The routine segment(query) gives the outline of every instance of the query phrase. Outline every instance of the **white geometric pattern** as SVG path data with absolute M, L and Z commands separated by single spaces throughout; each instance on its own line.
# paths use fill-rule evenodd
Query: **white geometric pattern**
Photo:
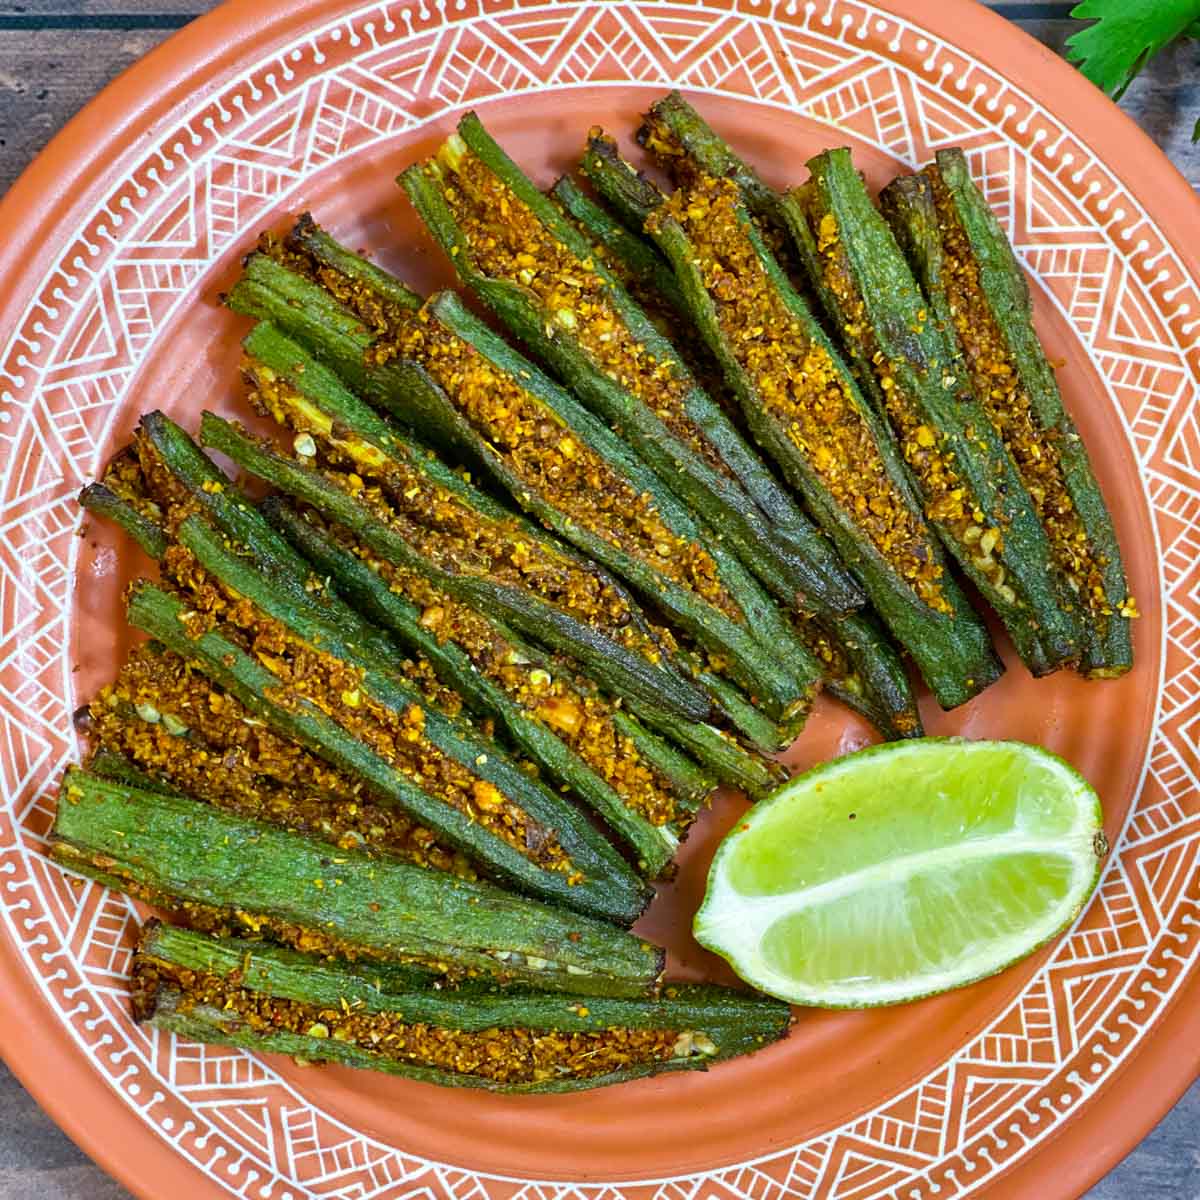
M 177 127 L 158 132 L 113 192 L 67 243 L 3 350 L 0 395 L 0 874 L 5 932 L 40 982 L 47 1006 L 134 1112 L 223 1188 L 240 1197 L 304 1195 L 380 1199 L 403 1196 L 603 1200 L 621 1195 L 671 1200 L 965 1196 L 1029 1153 L 1110 1078 L 1195 969 L 1200 948 L 1200 805 L 1195 748 L 1200 720 L 1200 417 L 1194 404 L 1200 295 L 1162 234 L 1089 147 L 997 73 L 923 30 L 858 0 L 729 0 L 721 5 L 463 0 L 430 6 L 405 1 L 370 5 L 308 33 L 205 96 Z M 313 1107 L 256 1058 L 146 1036 L 128 1022 L 120 982 L 128 957 L 131 906 L 89 883 L 77 890 L 40 857 L 38 841 L 50 824 L 46 788 L 76 751 L 70 720 L 69 626 L 79 517 L 72 495 L 93 472 L 134 373 L 179 303 L 213 262 L 254 235 L 258 217 L 311 172 L 466 104 L 533 91 L 625 81 L 697 88 L 829 122 L 915 166 L 940 145 L 962 144 L 1026 263 L 1070 320 L 1122 416 L 1138 459 L 1160 548 L 1166 621 L 1160 708 L 1140 794 L 1094 903 L 1007 1010 L 929 1075 L 838 1129 L 760 1160 L 700 1175 L 626 1185 L 504 1182 L 390 1146 Z

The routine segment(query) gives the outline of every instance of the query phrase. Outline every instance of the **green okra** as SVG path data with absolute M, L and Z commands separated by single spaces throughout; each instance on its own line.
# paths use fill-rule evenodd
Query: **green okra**
M 579 810 L 507 755 L 492 739 L 481 735 L 462 718 L 447 715 L 425 701 L 423 694 L 395 671 L 396 648 L 389 638 L 380 639 L 391 654 L 385 659 L 377 646 L 363 645 L 354 633 L 344 634 L 313 599 L 307 605 L 288 595 L 254 564 L 254 545 L 233 549 L 205 522 L 190 516 L 179 526 L 178 538 L 208 573 L 295 637 L 362 674 L 362 688 L 368 697 L 393 713 L 421 712 L 421 742 L 471 775 L 477 794 L 482 782 L 495 790 L 494 803 L 506 803 L 529 821 L 528 843 L 549 832 L 556 836 L 572 872 L 583 876 L 581 882 L 565 882 L 553 866 L 514 872 L 514 867 L 495 861 L 498 837 L 486 826 L 466 844 L 455 843 L 448 832 L 431 823 L 431 829 L 512 886 L 610 919 L 625 920 L 650 898 L 622 858 Z M 416 780 L 423 791 L 441 800 L 437 781 Z
M 427 317 L 444 331 L 436 353 L 463 385 L 457 391 L 440 390 L 441 414 L 429 411 L 426 419 L 439 420 L 445 435 L 465 447 L 528 512 L 591 558 L 613 570 L 690 635 L 711 656 L 725 661 L 727 672 L 775 719 L 788 719 L 810 700 L 821 672 L 778 609 L 738 559 L 689 513 L 616 435 L 464 308 L 453 293 L 445 292 L 430 300 Z M 540 441 L 530 430 L 548 430 Z M 438 369 L 438 358 L 431 354 L 431 370 Z
M 1003 442 L 968 388 L 965 366 L 949 334 L 932 315 L 894 237 L 871 200 L 847 150 L 826 151 L 809 162 L 812 178 L 803 188 L 786 194 L 781 209 L 812 281 L 878 413 L 890 420 L 906 461 L 922 495 L 925 513 L 962 569 L 1001 618 L 1023 660 L 1034 674 L 1043 674 L 1078 660 L 1081 648 L 1080 610 L 1054 557 L 1032 501 Z
M 169 784 L 148 772 L 144 771 L 124 755 L 100 747 L 87 757 L 86 771 L 109 780 L 142 790 L 155 791 L 178 795 L 183 794 Z
M 550 194 L 585 233 L 603 247 L 628 276 L 628 289 L 644 309 L 649 308 L 644 297 L 676 314 L 685 313 L 683 298 L 670 266 L 653 245 L 586 195 L 569 176 L 562 176 L 553 185 Z M 669 337 L 670 330 L 660 330 Z
M 547 771 L 586 799 L 591 785 L 568 761 L 559 763 L 560 750 L 539 745 L 550 732 L 531 734 L 529 717 L 502 692 L 495 696 L 485 675 L 486 663 L 472 663 L 471 650 L 458 645 L 452 636 L 433 632 L 421 622 L 422 610 L 407 600 L 372 567 L 279 497 L 269 497 L 261 507 L 268 519 L 288 537 L 322 573 L 332 578 L 343 596 L 380 625 L 393 631 L 427 658 L 445 681 L 482 714 L 492 715 L 504 725 L 513 741 L 546 767 Z M 709 771 L 719 780 L 757 796 L 773 789 L 781 781 L 762 758 L 749 752 L 734 739 L 708 724 L 681 720 L 658 709 L 630 704 L 661 737 L 655 735 L 617 708 L 612 719 L 620 731 L 674 783 L 678 802 L 690 810 L 700 804 L 712 786 Z M 499 623 L 477 613 L 496 633 L 498 643 L 554 678 L 566 677 L 558 663 Z M 705 769 L 673 751 L 670 741 L 691 751 Z M 571 684 L 581 696 L 588 694 L 590 682 L 581 679 Z M 598 793 L 594 806 L 603 814 L 605 807 Z M 637 847 L 632 830 L 629 841 Z
M 415 705 L 429 743 L 447 758 L 469 767 L 479 783 L 471 786 L 481 807 L 505 798 L 523 811 L 528 845 L 543 846 L 555 838 L 563 853 L 544 864 L 524 855 L 518 847 L 466 812 L 413 782 L 405 772 L 303 695 L 288 691 L 287 681 L 258 658 L 250 656 L 220 625 L 197 635 L 206 620 L 180 600 L 143 581 L 132 590 L 128 603 L 129 621 L 193 664 L 271 729 L 293 740 L 353 778 L 361 780 L 375 801 L 398 809 L 434 834 L 442 844 L 458 849 L 492 875 L 540 897 L 611 920 L 631 924 L 647 905 L 651 894 L 602 837 L 553 795 L 525 776 L 525 786 L 514 777 L 522 773 L 492 743 L 478 739 L 431 707 Z M 387 687 L 380 672 L 366 672 L 360 686 L 374 697 L 390 696 L 392 708 L 404 700 L 398 686 Z
M 78 495 L 78 502 L 83 508 L 101 518 L 112 520 L 130 536 L 146 554 L 157 560 L 166 549 L 167 537 L 159 524 L 129 503 L 103 483 L 93 483 L 85 486 Z
M 662 971 L 663 951 L 611 924 L 444 873 L 377 858 L 226 813 L 193 799 L 140 790 L 73 768 L 64 777 L 51 838 L 51 856 L 60 864 L 209 928 L 257 933 L 315 953 L 383 964 L 415 963 L 452 976 L 478 975 L 589 995 L 640 996 L 656 988 Z
M 1032 499 L 1056 559 L 1083 613 L 1080 671 L 1090 677 L 1114 677 L 1130 669 L 1133 655 L 1129 614 L 1133 610 L 1112 519 L 1090 465 L 1086 448 L 1065 408 L 1054 375 L 1033 326 L 1031 298 L 1025 276 L 1004 231 L 971 177 L 961 150 L 938 151 L 935 162 L 919 175 L 898 178 L 880 194 L 883 211 L 921 285 L 925 300 L 961 352 L 976 399 L 1005 444 Z
M 886 427 L 866 401 L 822 329 L 782 271 L 742 202 L 736 185 L 695 169 L 693 181 L 652 213 L 647 228 L 674 267 L 697 327 L 719 361 L 757 441 L 775 460 L 863 584 L 877 611 L 899 642 L 908 649 L 940 704 L 948 709 L 966 701 L 996 679 L 1001 671 L 985 628 L 951 576 Z M 920 729 L 898 662 L 866 620 L 854 628 L 829 619 L 847 658 L 858 666 L 861 683 L 872 680 L 879 690 L 867 702 L 885 724 Z
M 895 648 L 871 613 L 835 614 L 814 601 L 814 618 L 800 618 L 799 633 L 823 665 L 826 691 L 868 718 L 887 738 L 921 736 L 922 728 L 908 676 Z M 617 153 L 615 143 L 598 129 L 590 131 L 583 169 L 598 190 L 640 230 L 665 201 L 663 193 Z M 614 221 L 590 202 L 576 188 L 565 195 L 579 197 L 578 215 L 597 236 L 604 236 L 590 210 L 598 211 L 610 224 Z M 690 321 L 690 312 L 685 294 L 672 273 L 673 292 L 661 300 Z M 625 253 L 630 243 L 640 251 L 648 245 L 619 224 L 625 235 L 625 241 L 612 240 L 610 245 L 613 256 Z M 670 270 L 669 261 L 660 253 L 651 252 L 656 261 Z M 643 274 L 647 288 L 653 285 L 655 279 Z
M 382 559 L 422 574 L 439 590 L 493 615 L 531 639 L 576 658 L 589 676 L 621 696 L 637 696 L 653 707 L 664 708 L 684 718 L 703 719 L 709 715 L 709 699 L 662 658 L 656 661 L 640 648 L 656 644 L 648 633 L 642 638 L 637 612 L 629 605 L 631 633 L 637 634 L 637 644 L 622 643 L 598 621 L 592 622 L 570 606 L 490 575 L 470 561 L 458 563 L 450 553 L 436 553 L 426 545 L 418 545 L 394 522 L 385 521 L 377 510 L 337 485 L 312 466 L 287 458 L 258 442 L 216 415 L 207 412 L 201 420 L 201 443 L 226 454 L 242 468 L 347 529 Z M 458 505 L 509 545 L 538 544 L 563 565 L 601 579 L 604 592 L 616 602 L 624 593 L 590 564 L 584 564 L 528 524 L 480 493 L 427 453 L 403 442 L 389 429 L 389 458 L 412 472 L 412 478 L 427 478 L 447 505 Z
M 313 368 L 320 366 L 292 344 L 290 352 L 277 349 L 272 360 L 277 365 L 289 354 L 305 368 L 290 375 L 291 382 L 305 393 L 307 403 L 299 419 L 318 422 L 313 428 L 327 440 L 333 422 L 357 436 L 334 439 L 340 452 L 376 473 L 395 455 L 395 443 L 403 437 L 341 386 L 335 377 Z M 322 345 L 321 325 L 307 325 L 294 314 L 318 312 L 330 298 L 318 285 L 293 274 L 281 263 L 258 254 L 248 262 L 245 276 L 227 297 L 229 305 L 267 322 L 250 337 L 263 339 L 263 349 L 288 340 L 268 323 L 277 319 L 309 345 Z M 406 310 L 397 316 L 394 309 L 390 318 L 394 339 L 369 349 L 360 345 L 348 356 L 371 359 L 392 383 L 386 388 L 379 385 L 384 374 L 375 375 L 374 399 L 382 406 L 402 409 L 411 424 L 447 442 L 446 397 L 421 364 L 394 358 L 394 344 L 412 315 Z M 761 720 L 737 727 L 764 749 L 773 750 L 792 741 L 806 710 L 802 704 L 787 716 L 768 743 L 755 735 Z M 763 630 L 782 625 L 770 606 L 761 604 L 761 595 L 755 597 L 755 614 L 761 614 Z M 276 404 L 271 413 L 284 424 L 298 425 L 295 405 L 285 410 Z M 345 378 L 353 374 L 345 365 L 346 355 L 329 350 L 325 357 Z M 350 278 L 339 273 L 337 289 L 341 295 L 354 291 Z M 387 302 L 381 297 L 362 310 L 372 318 Z M 302 305 L 305 286 L 317 291 L 312 304 Z M 588 672 L 610 688 L 612 683 L 599 677 L 593 665 Z M 747 590 L 753 597 L 757 590 L 747 579 Z M 787 629 L 779 628 L 780 640 L 787 641 Z M 315 404 L 325 414 L 316 416 L 311 405 Z M 723 754 L 717 763 L 728 762 L 728 755 Z M 325 264 L 326 279 L 333 268 Z
M 428 661 L 446 685 L 452 687 L 477 714 L 497 720 L 512 742 L 539 764 L 555 782 L 567 787 L 594 810 L 636 851 L 640 867 L 651 876 L 659 874 L 671 860 L 692 812 L 710 795 L 714 785 L 713 777 L 616 708 L 609 717 L 618 735 L 627 738 L 636 752 L 667 780 L 682 819 L 657 826 L 647 819 L 560 736 L 538 711 L 537 696 L 526 702 L 520 686 L 508 690 L 487 673 L 488 661 L 498 646 L 528 668 L 521 676 L 536 688 L 541 676 L 558 683 L 555 693 L 571 711 L 563 717 L 552 711 L 559 723 L 587 710 L 588 691 L 574 682 L 550 658 L 498 623 L 490 623 L 492 638 L 480 648 L 423 624 L 424 611 L 398 593 L 369 565 L 276 496 L 263 503 L 263 512 L 354 605 Z
M 268 324 L 262 324 L 248 337 L 249 368 L 272 415 L 285 426 L 311 430 L 366 473 L 386 478 L 394 471 L 419 469 L 427 475 L 437 464 L 415 449 L 401 458 L 403 449 L 412 445 L 392 426 L 345 389 L 329 371 Z M 589 676 L 626 701 L 637 700 L 639 716 L 655 730 L 688 747 L 725 782 L 754 791 L 761 789 L 764 770 L 760 762 L 712 728 L 681 717 L 657 699 L 648 701 L 643 694 L 620 689 L 620 681 L 583 662 Z M 757 745 L 772 751 L 790 743 L 795 735 L 795 727 L 780 727 L 745 703 L 734 709 L 734 723 Z M 444 472 L 431 476 L 434 483 L 448 482 L 458 487 L 460 496 L 486 516 L 480 494 Z M 429 421 L 440 420 L 446 401 L 430 379 L 425 409 Z M 519 538 L 546 542 L 544 536 L 520 525 Z M 390 563 L 398 560 L 373 542 L 373 550 Z M 522 630 L 535 639 L 540 635 L 537 626 Z M 632 619 L 637 620 L 636 608 L 625 600 Z M 255 366 L 256 362 L 267 368 L 270 378 Z M 561 643 L 551 648 L 571 650 Z
M 676 183 L 684 185 L 697 168 L 706 175 L 730 180 L 737 186 L 747 209 L 762 226 L 773 244 L 784 237 L 787 228 L 781 211 L 779 194 L 765 182 L 752 166 L 739 157 L 676 89 L 651 106 L 637 133 L 637 141 L 666 169 Z M 626 185 L 620 189 L 629 202 L 643 204 L 646 196 Z
M 332 964 L 279 947 L 211 937 L 151 921 L 143 931 L 130 975 L 134 1019 L 194 1039 L 383 1071 L 445 1086 L 468 1086 L 509 1093 L 577 1091 L 673 1070 L 702 1069 L 725 1058 L 753 1051 L 787 1034 L 789 1007 L 777 1001 L 711 985 L 672 985 L 665 997 L 641 1000 L 561 995 L 467 985 L 456 990 L 438 989 L 419 976 L 408 979 L 360 965 Z
M 653 472 L 704 520 L 715 527 L 778 599 L 803 611 L 815 596 L 836 612 L 861 606 L 862 594 L 836 557 L 715 402 L 699 386 L 677 352 L 594 253 L 590 239 L 521 172 L 470 113 L 433 161 L 407 169 L 400 181 L 431 232 L 447 252 L 463 282 L 490 305 L 514 333 L 530 346 L 596 415 L 616 430 Z M 504 237 L 521 239 L 514 254 Z M 472 231 L 487 231 L 487 237 L 472 239 Z M 501 202 L 517 215 L 503 216 Z
M 286 539 L 223 477 L 183 431 L 158 414 L 149 414 L 143 423 L 165 468 L 198 500 L 225 534 L 253 549 L 253 558 L 271 568 L 269 595 L 283 608 L 270 614 L 293 626 L 298 610 L 344 636 L 344 652 L 389 669 L 400 656 L 393 640 L 341 602 L 326 581 L 335 567 L 339 586 L 346 577 L 358 584 L 350 602 L 360 604 L 365 580 L 370 615 L 384 614 L 382 624 L 398 633 L 439 671 L 444 682 L 485 715 L 500 718 L 512 739 L 558 782 L 569 787 L 633 846 L 643 870 L 652 877 L 666 868 L 697 808 L 715 787 L 714 779 L 630 718 L 615 713 L 614 738 L 623 738 L 650 764 L 650 771 L 635 778 L 642 789 L 670 789 L 678 806 L 678 820 L 651 821 L 637 810 L 638 795 L 623 798 L 536 714 L 525 709 L 479 669 L 461 647 L 422 624 L 422 612 L 402 599 L 370 568 L 294 514 Z M 321 366 L 296 358 L 300 351 L 267 327 L 261 325 L 245 340 L 253 371 L 279 371 L 279 378 L 304 379 L 311 391 Z M 579 696 L 554 698 L 561 688 L 548 689 L 553 680 L 543 667 L 547 692 L 543 706 L 562 725 L 597 717 Z M 537 655 L 502 627 L 476 649 L 486 657 L 503 645 L 524 659 Z M 217 568 L 200 554 L 206 534 L 185 522 L 202 547 L 191 547 L 188 537 L 181 537 L 209 569 Z M 608 761 L 601 768 L 611 777 L 631 774 Z M 648 807 L 657 808 L 661 802 L 648 796 Z M 473 770 L 474 751 L 464 765 Z M 303 551 L 319 556 L 315 565 Z M 332 643 L 325 635 L 322 645 L 327 651 Z M 312 578 L 313 564 L 319 568 L 319 578 Z M 569 822 L 573 809 L 561 815 Z M 222 549 L 208 549 L 209 558 Z M 230 581 L 241 592 L 243 583 Z M 618 742 L 612 753 L 623 753 Z

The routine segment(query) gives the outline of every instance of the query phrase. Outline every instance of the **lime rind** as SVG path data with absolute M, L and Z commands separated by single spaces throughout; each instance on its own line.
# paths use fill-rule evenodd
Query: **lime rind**
M 1044 945 L 1077 917 L 1099 877 L 1102 818 L 1099 799 L 1090 785 L 1059 757 L 1026 744 L 942 738 L 873 747 L 800 775 L 754 808 L 722 843 L 712 863 L 705 900 L 694 920 L 698 942 L 725 958 L 744 981 L 774 996 L 802 1005 L 853 1008 L 908 1002 L 994 975 Z M 889 779 L 913 776 L 914 763 L 929 780 L 958 778 L 973 794 L 913 797 L 910 787 L 907 803 L 921 815 L 918 828 L 906 823 L 906 797 L 889 791 Z M 754 877 L 756 838 L 764 850 L 765 882 Z M 788 827 L 798 831 L 799 860 L 789 863 Z M 905 853 L 879 855 L 880 839 Z M 855 855 L 864 844 L 874 852 L 862 866 Z M 1007 829 L 997 824 L 996 812 L 1010 822 Z M 921 839 L 936 843 L 921 851 Z

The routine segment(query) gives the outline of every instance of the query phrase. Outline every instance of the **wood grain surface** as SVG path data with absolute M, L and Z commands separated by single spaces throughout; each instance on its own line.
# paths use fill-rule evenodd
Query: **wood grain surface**
M 53 134 L 101 88 L 173 32 L 215 5 L 199 0 L 0 0 L 0 193 L 6 189 Z M 6 1068 L 0 1063 L 0 1200 L 130 1200 L 129 1194 L 86 1158 L 55 1126 Z M 1200 1200 L 1200 1082 L 1194 1086 L 1152 1134 L 1087 1195 L 1087 1200 Z M 1122 104 L 1164 150 L 1194 187 L 1200 188 L 1200 150 L 1190 142 L 1190 131 L 1200 113 L 1200 41 L 1170 48 L 1153 61 L 1128 92 Z M 1070 4 L 997 2 L 990 5 L 1046 44 L 1058 51 L 1075 24 L 1067 19 Z

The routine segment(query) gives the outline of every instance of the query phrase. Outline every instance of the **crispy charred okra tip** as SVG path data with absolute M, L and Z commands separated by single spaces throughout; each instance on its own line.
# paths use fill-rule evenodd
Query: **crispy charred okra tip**
M 1054 374 L 1033 328 L 1031 300 L 1023 272 L 1003 230 L 970 176 L 962 151 L 939 151 L 935 162 L 918 175 L 896 179 L 881 195 L 882 207 L 935 313 L 957 340 L 974 395 L 1009 452 L 1030 495 L 1059 566 L 1085 614 L 1080 671 L 1092 677 L 1113 677 L 1133 665 L 1129 618 L 1137 612 L 1128 591 L 1112 521 L 1089 464 L 1086 449 L 1062 403 Z
M 368 855 L 229 813 L 188 798 L 144 790 L 71 768 L 64 778 L 52 836 L 51 854 L 61 864 L 178 915 L 204 931 L 260 935 L 298 949 L 367 963 L 412 963 L 458 980 L 479 975 L 588 994 L 643 995 L 657 986 L 663 963 L 662 951 L 613 925 L 503 891 L 495 886 Z
M 130 976 L 134 1018 L 193 1038 L 388 1072 L 429 1082 L 509 1092 L 571 1091 L 617 1083 L 669 1070 L 704 1069 L 711 1062 L 755 1050 L 785 1035 L 790 1013 L 782 1003 L 714 987 L 669 984 L 660 1000 L 607 1000 L 587 995 L 546 996 L 525 990 L 436 989 L 416 977 L 359 966 L 335 965 L 285 949 L 211 937 L 151 921 L 143 932 Z

